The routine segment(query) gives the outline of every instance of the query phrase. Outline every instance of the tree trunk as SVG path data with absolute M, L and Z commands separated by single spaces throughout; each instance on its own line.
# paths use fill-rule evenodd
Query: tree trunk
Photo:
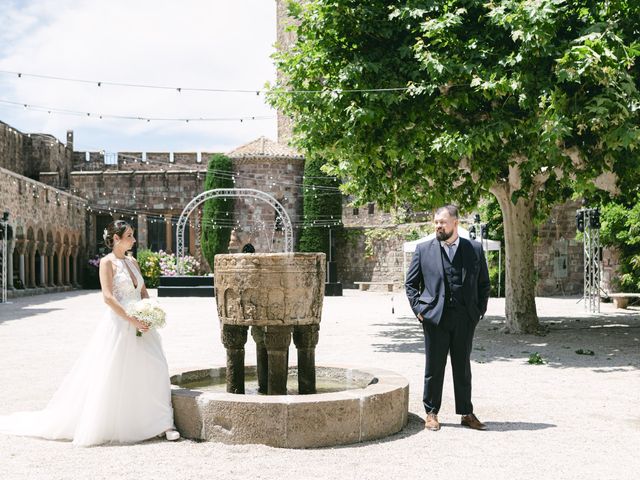
M 533 217 L 535 200 L 534 194 L 527 198 L 519 197 L 515 204 L 511 201 L 510 188 L 506 186 L 492 188 L 491 191 L 496 197 L 502 210 L 505 241 L 505 305 L 506 321 L 505 332 L 510 333 L 535 333 L 539 331 L 539 324 L 535 302 L 535 293 L 536 281 L 534 271 Z

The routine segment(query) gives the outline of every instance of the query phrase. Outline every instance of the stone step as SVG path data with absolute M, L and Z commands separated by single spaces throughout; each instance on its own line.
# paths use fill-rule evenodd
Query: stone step
M 188 276 L 161 276 L 159 283 L 161 287 L 180 287 L 203 286 L 208 286 L 213 287 L 214 283 L 214 276 Z

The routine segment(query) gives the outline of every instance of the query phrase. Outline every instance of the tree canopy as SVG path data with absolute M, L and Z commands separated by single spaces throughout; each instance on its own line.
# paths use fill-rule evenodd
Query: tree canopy
M 298 42 L 274 55 L 281 76 L 269 95 L 270 101 L 293 119 L 295 141 L 300 149 L 326 158 L 325 171 L 343 178 L 343 190 L 361 201 L 374 201 L 386 207 L 408 201 L 417 208 L 430 208 L 449 201 L 470 208 L 488 191 L 497 197 L 505 220 L 507 320 L 510 331 L 534 331 L 538 326 L 534 297 L 532 221 L 536 213 L 576 191 L 588 194 L 600 188 L 614 194 L 637 182 L 634 151 L 640 142 L 638 76 L 640 3 L 635 1 L 557 0 L 407 0 L 399 1 L 311 0 L 289 5 Z

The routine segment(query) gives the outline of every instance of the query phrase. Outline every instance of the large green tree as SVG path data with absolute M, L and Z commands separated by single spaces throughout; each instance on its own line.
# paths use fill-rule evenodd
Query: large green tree
M 212 270 L 214 265 L 214 256 L 219 253 L 227 253 L 233 221 L 233 208 L 234 202 L 232 198 L 224 198 L 220 197 L 208 200 L 204 203 L 201 227 L 201 246 L 204 256 Z M 222 154 L 213 154 L 209 160 L 205 182 L 204 191 L 215 189 L 234 188 L 232 177 L 232 164 L 230 158 Z
M 272 103 L 293 119 L 295 140 L 301 149 L 327 159 L 326 171 L 344 178 L 343 191 L 363 200 L 391 206 L 407 200 L 416 207 L 429 208 L 444 202 L 455 202 L 464 207 L 475 205 L 480 196 L 489 192 L 498 200 L 504 220 L 506 259 L 506 329 L 515 332 L 534 332 L 539 327 L 534 298 L 533 218 L 575 189 L 590 192 L 599 188 L 615 193 L 632 181 L 633 151 L 639 144 L 638 45 L 640 2 L 627 0 L 495 0 L 311 0 L 290 3 L 297 43 L 275 55 L 277 67 L 283 74 L 269 95 Z

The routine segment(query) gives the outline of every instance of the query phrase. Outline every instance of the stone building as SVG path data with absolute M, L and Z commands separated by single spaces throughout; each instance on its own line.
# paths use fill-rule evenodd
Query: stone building
M 304 157 L 291 148 L 262 137 L 254 141 L 235 149 L 228 154 L 232 161 L 236 188 L 251 189 L 262 191 L 274 197 L 286 210 L 293 225 L 293 244 L 297 244 L 300 231 L 298 227 L 302 217 L 302 187 L 304 168 Z M 240 244 L 251 243 L 258 252 L 282 251 L 284 239 L 283 228 L 276 216 L 274 209 L 264 202 L 251 199 L 240 198 L 235 200 L 234 219 L 240 227 L 235 230 Z
M 70 170 L 71 150 L 49 135 L 23 133 L 0 121 L 0 211 L 8 213 L 8 236 L 6 265 L 7 271 L 7 286 L 11 296 L 26 293 L 41 293 L 64 290 L 79 287 L 81 279 L 83 261 L 86 257 L 85 214 L 86 203 L 83 199 L 43 182 L 51 176 L 58 176 L 68 182 L 64 174 Z
M 175 252 L 177 221 L 184 208 L 194 197 L 203 192 L 210 152 L 86 152 L 73 150 L 73 132 L 68 131 L 66 146 L 50 135 L 24 133 L 0 122 L 0 213 L 8 211 L 11 236 L 7 266 L 9 296 L 31 294 L 80 286 L 84 276 L 96 272 L 87 262 L 102 248 L 102 231 L 115 218 L 124 218 L 136 229 L 137 247 Z M 230 151 L 233 179 L 237 188 L 256 189 L 271 195 L 283 205 L 294 225 L 294 243 L 298 236 L 297 226 L 302 214 L 302 183 L 304 158 L 292 149 L 263 137 Z M 244 243 L 251 242 L 259 252 L 282 251 L 285 234 L 273 208 L 259 199 L 230 199 L 235 205 L 232 222 L 236 225 L 235 237 Z M 185 238 L 187 253 L 196 256 L 207 269 L 199 247 L 201 212 L 198 208 L 189 220 Z

